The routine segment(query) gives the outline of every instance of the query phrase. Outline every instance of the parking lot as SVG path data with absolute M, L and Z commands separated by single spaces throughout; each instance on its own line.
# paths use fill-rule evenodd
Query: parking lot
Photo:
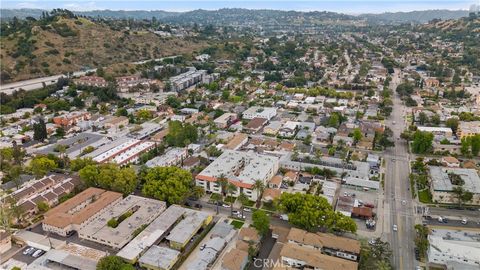
M 374 206 L 373 211 L 376 215 L 378 210 L 377 206 L 378 206 L 378 190 L 372 190 L 366 191 L 360 188 L 347 187 L 343 186 L 340 189 L 339 196 L 344 197 L 349 197 L 355 200 L 356 199 L 364 205 L 370 205 Z M 376 227 L 368 230 L 364 219 L 357 218 L 353 218 L 353 219 L 357 225 L 357 230 L 360 231 L 372 233 L 376 231 Z
M 13 256 L 13 259 L 23 262 L 27 264 L 31 264 L 34 260 L 38 259 L 41 256 L 37 257 L 38 258 L 32 256 L 32 254 L 27 255 L 23 254 L 25 250 L 30 247 L 27 247 L 27 246 L 23 248 Z M 42 255 L 43 257 L 43 254 Z

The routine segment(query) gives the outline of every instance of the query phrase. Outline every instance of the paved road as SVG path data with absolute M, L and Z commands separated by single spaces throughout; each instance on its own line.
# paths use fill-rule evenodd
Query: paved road
M 414 222 L 413 205 L 411 193 L 409 189 L 409 158 L 407 144 L 397 139 L 405 128 L 404 115 L 404 107 L 399 97 L 394 93 L 393 102 L 394 102 L 393 109 L 390 119 L 386 120 L 386 125 L 390 127 L 394 133 L 395 147 L 389 149 L 385 151 L 386 170 L 385 187 L 385 218 L 386 218 L 384 227 L 387 239 L 390 243 L 393 251 L 393 265 L 395 269 L 414 269 L 416 265 L 413 251 L 414 247 Z M 400 83 L 399 70 L 396 70 L 391 83 L 391 89 L 395 91 L 396 85 Z M 398 231 L 393 231 L 393 225 L 397 225 Z

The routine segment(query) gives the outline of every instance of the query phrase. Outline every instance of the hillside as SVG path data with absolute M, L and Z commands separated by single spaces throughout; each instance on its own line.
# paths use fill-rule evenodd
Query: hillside
M 469 12 L 466 10 L 425 10 L 423 11 L 397 12 L 390 12 L 378 14 L 363 14 L 359 16 L 366 19 L 369 23 L 374 24 L 389 24 L 414 23 L 425 23 L 435 19 L 447 20 L 450 19 L 456 19 L 468 16 Z
M 49 22 L 31 21 L 23 21 L 23 26 L 18 26 L 18 30 L 0 38 L 1 46 L 1 77 L 3 83 L 74 71 L 101 66 L 105 66 L 115 63 L 123 63 L 166 56 L 194 52 L 208 45 L 204 42 L 178 38 L 162 38 L 150 32 L 141 32 L 122 30 L 114 30 L 105 24 L 91 21 L 84 18 L 74 18 L 56 17 Z

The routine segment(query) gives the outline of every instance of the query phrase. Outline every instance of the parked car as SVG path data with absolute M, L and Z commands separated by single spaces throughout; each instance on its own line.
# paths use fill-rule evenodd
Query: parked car
M 468 220 L 465 218 L 463 218 L 461 222 L 464 226 L 465 225 L 468 223 Z
M 288 221 L 289 220 L 288 215 L 284 214 L 282 215 L 280 215 L 280 219 L 283 220 Z
M 23 255 L 29 255 L 34 252 L 35 252 L 35 248 L 31 247 L 27 247 L 23 252 Z
M 241 219 L 245 219 L 245 216 L 240 213 L 236 216 Z
M 251 212 L 251 209 L 249 208 L 243 208 L 243 211 L 247 212 Z
M 43 256 L 44 251 L 39 249 L 40 250 L 35 251 L 32 255 L 32 257 L 37 258 L 41 256 L 42 254 Z
M 199 249 L 202 250 L 206 247 L 206 244 L 202 244 L 204 245 L 201 245 Z
M 393 227 L 393 231 L 395 231 L 395 233 L 398 229 L 397 225 L 394 224 Z
M 224 203 L 224 204 L 221 205 L 226 208 L 230 208 L 230 205 Z

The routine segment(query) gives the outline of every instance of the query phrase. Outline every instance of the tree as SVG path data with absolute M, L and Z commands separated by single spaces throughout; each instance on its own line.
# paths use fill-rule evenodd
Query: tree
M 241 192 L 237 199 L 238 199 L 241 205 L 242 217 L 244 213 L 244 206 L 249 202 L 249 198 L 242 192 Z
M 98 270 L 134 270 L 135 268 L 131 265 L 125 262 L 121 257 L 113 255 L 112 255 L 101 258 L 99 261 L 96 268 Z
M 269 216 L 264 212 L 266 211 L 257 210 L 253 212 L 252 217 L 252 225 L 257 231 L 261 236 L 265 236 L 268 233 L 270 224 L 270 220 Z
M 356 144 L 362 139 L 363 135 L 360 129 L 359 128 L 355 128 L 353 132 L 353 137 L 355 145 Z
M 49 205 L 45 201 L 41 201 L 37 203 L 37 207 L 40 212 L 44 213 L 48 211 L 49 209 Z
M 393 269 L 390 262 L 391 262 L 392 251 L 388 242 L 382 242 L 381 238 L 377 238 L 369 245 L 363 242 L 361 244 L 360 258 L 358 270 L 382 269 Z
M 396 92 L 401 96 L 409 96 L 413 93 L 414 89 L 414 86 L 412 84 L 408 83 L 400 83 L 396 88 Z
M 423 124 L 427 123 L 428 119 L 427 115 L 425 114 L 427 113 L 421 112 L 419 114 L 419 118 L 418 120 L 421 125 L 425 125 Z
M 459 122 L 458 118 L 450 118 L 446 120 L 445 125 L 448 127 L 452 129 L 453 133 L 456 133 L 459 123 Z
M 460 207 L 463 205 L 461 204 L 471 201 L 473 197 L 473 193 L 469 191 L 467 191 L 461 186 L 455 186 L 452 191 L 455 196 Z
M 471 152 L 473 156 L 478 156 L 480 151 L 480 135 L 478 134 L 476 135 L 471 137 Z
M 226 187 L 226 193 L 230 195 L 231 196 L 237 191 L 237 187 L 233 184 L 232 183 L 228 183 L 228 185 Z M 233 206 L 234 202 L 232 201 L 230 204 L 231 215 L 233 216 Z
M 319 229 L 323 228 L 330 231 L 336 231 L 343 232 L 347 231 L 352 232 L 356 232 L 356 224 L 352 219 L 334 211 L 332 207 L 325 198 L 311 194 L 291 193 L 282 193 L 277 202 L 277 209 L 287 214 L 289 222 L 293 225 L 309 231 L 316 231 Z
M 261 199 L 261 195 L 262 195 L 265 189 L 265 184 L 260 180 L 255 180 L 253 187 L 254 191 L 255 189 L 257 193 L 257 197 L 256 206 L 258 209 L 260 206 Z
M 429 152 L 432 148 L 432 144 L 434 136 L 432 133 L 428 132 L 416 131 L 413 136 L 412 149 L 413 152 L 419 154 L 423 154 Z
M 34 135 L 34 140 L 40 141 L 44 141 L 47 137 L 48 136 L 45 122 L 44 122 L 43 118 L 40 118 L 38 122 L 33 125 Z
M 205 194 L 205 189 L 200 186 L 194 186 L 192 190 L 190 196 L 195 199 L 199 199 L 203 197 Z
M 189 193 L 194 184 L 192 174 L 189 172 L 180 168 L 174 167 L 156 167 L 149 169 L 145 177 L 145 183 L 141 192 L 145 195 L 156 199 L 165 201 L 169 204 L 174 204 L 182 202 Z
M 44 156 L 40 156 L 33 159 L 32 160 L 30 164 L 30 169 L 35 177 L 38 179 L 44 176 L 49 172 L 58 167 L 58 165 L 55 161 Z
M 117 164 L 106 163 L 108 164 L 92 165 L 87 165 L 83 168 L 79 170 L 79 175 L 82 180 L 86 186 L 100 187 L 101 188 L 111 190 L 125 194 L 129 194 L 134 191 L 138 183 L 138 179 L 133 168 L 129 167 L 119 168 Z M 83 161 L 77 161 L 80 163 L 85 162 L 90 162 L 88 159 Z
M 56 133 L 55 136 L 59 138 L 63 138 L 65 135 L 65 131 L 63 127 L 59 127 L 56 129 Z

